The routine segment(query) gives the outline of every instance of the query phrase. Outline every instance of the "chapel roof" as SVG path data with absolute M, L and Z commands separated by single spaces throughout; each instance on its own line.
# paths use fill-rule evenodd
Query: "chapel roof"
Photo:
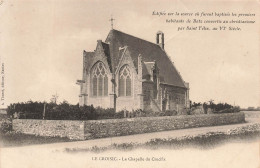
M 84 60 L 83 58 L 84 62 L 84 64 L 83 64 L 84 66 L 84 71 L 85 69 L 85 68 L 89 68 L 90 66 L 90 64 L 94 56 L 95 52 L 88 52 L 84 50 L 83 52 Z
M 116 72 L 115 71 L 120 59 L 119 48 L 127 46 L 134 64 L 134 65 L 137 70 L 138 59 L 138 55 L 141 54 L 143 62 L 156 62 L 157 66 L 159 69 L 159 73 L 161 82 L 167 84 L 181 87 L 185 87 L 184 82 L 181 77 L 179 73 L 164 50 L 157 44 L 141 39 L 114 29 L 112 29 L 109 33 L 105 41 L 109 46 L 103 46 L 106 53 L 109 48 L 109 53 L 105 54 L 110 56 L 109 57 L 112 72 Z M 143 69 L 143 74 L 143 76 L 150 71 L 149 69 Z M 148 67 L 143 65 L 144 68 Z

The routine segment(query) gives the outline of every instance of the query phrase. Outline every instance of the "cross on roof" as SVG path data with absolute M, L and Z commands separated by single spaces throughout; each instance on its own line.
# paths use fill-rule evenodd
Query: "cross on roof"
M 113 29 L 113 22 L 115 19 L 114 20 L 111 14 L 111 19 L 108 20 L 111 21 L 111 29 Z

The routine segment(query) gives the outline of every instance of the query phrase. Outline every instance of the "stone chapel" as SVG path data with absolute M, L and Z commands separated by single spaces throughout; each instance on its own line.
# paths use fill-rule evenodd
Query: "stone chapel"
M 183 109 L 189 108 L 189 84 L 184 81 L 164 49 L 164 33 L 159 30 L 156 34 L 156 43 L 150 42 L 114 29 L 112 29 L 109 33 L 105 41 L 97 40 L 97 45 L 95 51 L 83 51 L 83 73 L 82 80 L 78 80 L 77 82 L 80 86 L 79 105 L 93 105 L 94 107 L 113 108 L 117 111 L 124 110 L 124 109 L 130 111 L 140 109 L 144 110 L 157 111 L 175 110 L 179 113 L 182 113 Z

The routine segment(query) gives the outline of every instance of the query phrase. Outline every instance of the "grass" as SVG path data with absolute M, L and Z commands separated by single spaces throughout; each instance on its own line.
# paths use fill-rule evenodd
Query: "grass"
M 4 134 L 0 134 L 0 147 L 15 147 L 28 145 L 45 144 L 51 143 L 66 142 L 70 142 L 73 140 L 67 139 L 69 138 L 53 137 L 44 137 L 40 136 L 30 135 L 19 133 L 12 132 L 8 132 Z

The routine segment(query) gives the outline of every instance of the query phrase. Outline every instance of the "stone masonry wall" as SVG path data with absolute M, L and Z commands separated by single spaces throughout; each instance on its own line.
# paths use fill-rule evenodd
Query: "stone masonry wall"
M 115 78 L 116 84 L 116 88 L 115 86 L 117 98 L 116 99 L 116 110 L 117 112 L 125 109 L 129 111 L 140 109 L 140 100 L 138 96 L 141 92 L 140 87 L 141 89 L 141 81 L 138 80 L 138 75 L 129 52 L 128 52 L 127 48 L 126 50 L 123 59 L 122 58 L 121 62 L 118 66 L 118 70 L 119 70 L 116 74 L 116 80 Z M 124 96 L 120 97 L 119 92 L 119 76 L 120 70 L 124 65 L 128 65 L 130 70 L 131 76 L 131 96 Z
M 161 85 L 163 93 L 162 94 L 164 98 L 166 98 L 166 110 L 174 110 L 178 112 L 178 114 L 183 114 L 183 110 L 184 110 L 186 104 L 185 95 L 186 89 L 178 87 L 176 87 L 165 85 Z M 165 95 L 166 97 L 164 97 Z
M 245 114 L 241 112 L 239 113 L 216 114 L 192 115 L 173 116 L 155 117 L 130 118 L 124 119 L 114 119 L 94 121 L 95 120 L 89 121 L 85 121 L 84 132 L 85 130 L 85 139 L 91 139 L 108 137 L 128 135 L 145 133 L 163 131 L 180 129 L 197 127 L 210 126 L 230 124 L 245 122 Z
M 74 139 L 83 140 L 84 138 L 84 121 L 80 121 L 60 120 L 44 120 L 24 119 L 17 119 L 13 120 L 13 130 L 16 131 L 27 134 L 56 137 L 67 137 L 70 139 Z
M 231 124 L 245 122 L 245 114 L 241 112 L 237 113 L 217 114 L 188 115 L 176 116 L 152 117 L 133 118 L 100 120 L 78 121 L 54 120 L 39 120 L 21 119 L 17 119 L 13 120 L 13 129 L 22 133 L 28 134 L 32 134 L 44 136 L 52 136 L 67 137 L 71 139 L 76 139 L 80 140 L 119 136 L 135 134 L 139 134 L 153 132 L 172 130 L 187 128 L 220 125 Z

